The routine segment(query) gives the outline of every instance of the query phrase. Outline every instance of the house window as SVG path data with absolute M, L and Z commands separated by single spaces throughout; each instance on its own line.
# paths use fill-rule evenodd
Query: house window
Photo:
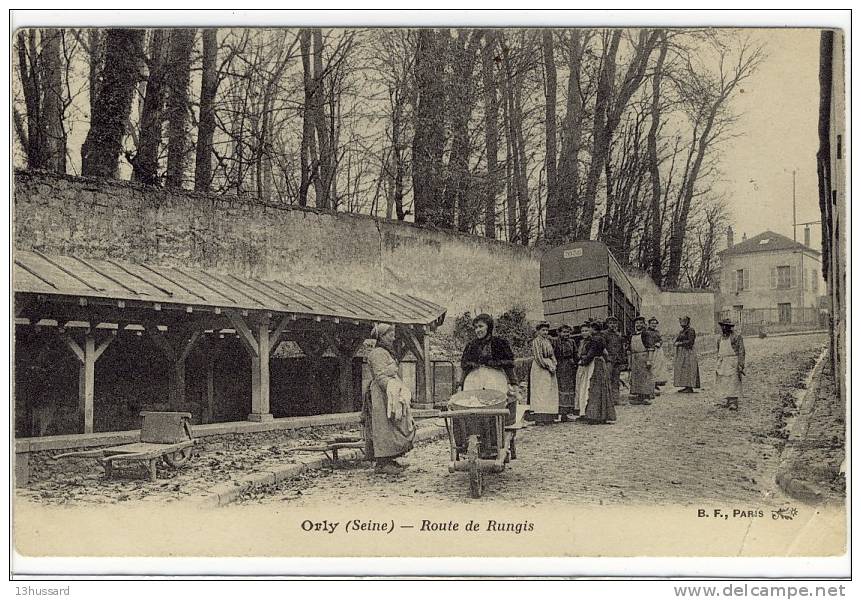
M 778 320 L 780 324 L 787 324 L 791 323 L 791 303 L 778 303 Z
M 745 290 L 750 289 L 749 273 L 749 269 L 739 269 L 735 271 L 735 291 L 738 292 Z
M 818 269 L 811 269 L 811 289 L 814 293 L 818 293 L 819 284 L 818 275 Z
M 792 267 L 784 266 L 782 267 L 777 267 L 777 289 L 782 290 L 787 290 L 792 287 Z

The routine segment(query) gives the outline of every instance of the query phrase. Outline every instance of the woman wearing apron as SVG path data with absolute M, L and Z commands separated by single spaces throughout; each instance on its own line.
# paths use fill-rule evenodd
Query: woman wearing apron
M 530 396 L 530 407 L 533 421 L 539 424 L 548 424 L 556 421 L 559 413 L 559 391 L 556 373 L 557 365 L 553 347 L 549 338 L 549 323 L 545 321 L 538 324 L 536 328 L 536 334 L 532 344 L 532 350 L 533 360 L 530 372 L 529 392 Z
M 630 394 L 632 398 L 629 404 L 638 405 L 650 405 L 655 393 L 655 382 L 652 369 L 653 365 L 654 343 L 653 333 L 647 329 L 644 317 L 638 316 L 634 320 L 635 333 L 631 336 L 630 349 L 631 360 L 630 377 Z
M 716 386 L 716 397 L 723 400 L 720 406 L 734 411 L 738 411 L 738 401 L 742 396 L 743 392 L 742 385 L 742 378 L 744 374 L 745 360 L 745 350 L 742 336 L 733 331 L 734 323 L 728 319 L 720 321 L 722 333 L 717 343 Z

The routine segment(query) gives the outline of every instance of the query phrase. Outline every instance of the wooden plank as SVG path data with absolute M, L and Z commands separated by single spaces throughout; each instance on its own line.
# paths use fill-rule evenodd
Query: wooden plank
M 61 338 L 72 351 L 82 365 L 85 361 L 85 355 L 84 350 L 70 335 L 66 334 L 60 334 Z
M 43 282 L 53 288 L 58 290 L 58 286 L 53 283 L 41 275 L 33 269 L 29 267 L 20 261 L 16 259 L 14 262 L 14 264 L 20 267 L 25 271 L 30 274 L 37 279 Z
M 36 250 L 32 252 L 41 258 L 41 259 L 50 264 L 73 279 L 83 284 L 94 291 L 101 292 L 107 291 L 105 289 L 94 286 L 84 279 L 58 263 L 46 255 Z
M 252 392 L 251 413 L 248 417 L 252 420 L 263 420 L 270 416 L 270 386 L 269 341 L 269 318 L 264 318 L 258 324 L 258 346 L 256 358 L 252 359 Z
M 235 311 L 232 310 L 224 312 L 233 325 L 243 346 L 252 358 L 257 358 L 259 354 L 258 342 L 242 316 Z M 268 345 L 267 347 L 267 356 L 268 354 Z
M 92 332 L 88 332 L 85 337 L 84 354 L 85 358 L 81 375 L 83 375 L 83 387 L 78 389 L 81 396 L 79 399 L 79 406 L 82 410 L 84 429 L 84 434 L 93 433 L 94 427 L 94 369 L 96 357 L 95 354 L 95 338 Z
M 270 335 L 269 340 L 269 353 L 273 352 L 280 341 L 282 334 L 290 323 L 295 319 L 295 315 L 285 315 L 279 322 Z
M 95 349 L 95 360 L 98 360 L 110 344 L 114 341 L 116 335 L 115 331 L 114 334 L 104 339 Z

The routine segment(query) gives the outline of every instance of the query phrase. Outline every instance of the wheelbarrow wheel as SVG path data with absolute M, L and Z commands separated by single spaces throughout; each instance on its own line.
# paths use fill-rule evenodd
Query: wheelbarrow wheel
M 468 469 L 471 496 L 474 498 L 480 498 L 483 492 L 483 475 L 480 468 L 479 461 L 479 441 L 477 435 L 470 435 L 468 442 L 467 453 Z
M 175 469 L 179 468 L 186 464 L 192 457 L 193 453 L 193 447 L 187 447 L 164 455 L 164 460 L 167 465 Z

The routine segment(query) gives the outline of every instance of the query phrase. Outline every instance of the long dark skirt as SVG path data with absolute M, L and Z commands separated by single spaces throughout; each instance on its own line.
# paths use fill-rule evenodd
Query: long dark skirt
M 603 423 L 616 420 L 616 413 L 611 393 L 609 379 L 609 370 L 604 358 L 594 358 L 594 369 L 590 381 L 588 401 L 585 412 L 585 416 L 590 422 Z
M 674 365 L 674 385 L 678 387 L 686 387 L 697 388 L 701 387 L 697 352 L 693 349 L 677 347 Z
M 565 359 L 559 362 L 557 369 L 557 376 L 559 391 L 559 414 L 566 415 L 572 413 L 575 409 L 575 394 L 577 365 L 573 360 Z

